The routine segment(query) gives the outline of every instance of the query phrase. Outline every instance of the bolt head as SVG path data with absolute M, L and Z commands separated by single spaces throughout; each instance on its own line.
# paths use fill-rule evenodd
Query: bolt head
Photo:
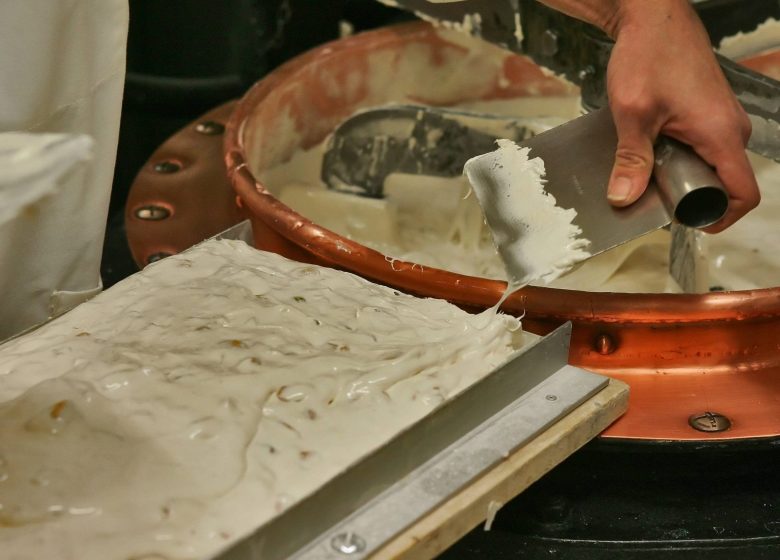
M 169 217 L 171 213 L 169 209 L 162 206 L 154 205 L 147 205 L 137 208 L 134 212 L 134 216 L 140 220 L 155 221 L 163 220 Z
M 199 133 L 205 135 L 219 135 L 223 133 L 226 127 L 221 123 L 214 121 L 204 121 L 196 124 L 195 130 Z
M 597 352 L 602 355 L 608 355 L 614 353 L 617 348 L 617 345 L 614 339 L 611 335 L 605 333 L 601 333 L 596 339 L 594 345 Z
M 552 394 L 549 394 L 545 396 L 545 397 L 547 401 L 553 402 L 558 400 L 558 398 L 556 395 Z
M 181 168 L 181 164 L 177 162 L 168 160 L 163 161 L 159 162 L 154 165 L 154 171 L 161 174 L 170 174 L 178 172 Z
M 347 555 L 357 554 L 364 551 L 366 548 L 366 544 L 365 540 L 355 533 L 349 532 L 336 534 L 331 541 L 332 548 L 338 552 Z
M 689 425 L 696 430 L 703 432 L 721 432 L 727 430 L 731 427 L 731 421 L 725 416 L 716 412 L 706 411 L 702 413 L 692 415 L 689 419 Z

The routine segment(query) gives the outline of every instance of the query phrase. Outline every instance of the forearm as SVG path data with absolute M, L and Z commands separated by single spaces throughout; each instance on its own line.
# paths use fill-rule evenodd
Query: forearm
M 619 12 L 622 4 L 621 0 L 541 0 L 541 2 L 559 11 L 596 26 L 613 36 L 613 28 L 615 27 Z
M 591 24 L 605 31 L 611 38 L 616 39 L 619 32 L 626 25 L 636 23 L 644 26 L 664 23 L 670 19 L 692 13 L 687 0 L 539 0 L 554 9 Z

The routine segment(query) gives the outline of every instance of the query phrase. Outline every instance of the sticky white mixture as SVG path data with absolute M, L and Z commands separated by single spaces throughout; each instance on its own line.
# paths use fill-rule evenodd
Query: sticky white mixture
M 591 254 L 586 250 L 590 242 L 581 236 L 583 230 L 572 223 L 576 215 L 576 210 L 557 207 L 555 197 L 544 190 L 544 163 L 539 157 L 529 159 L 530 148 L 521 148 L 508 139 L 497 140 L 499 148 L 495 151 L 473 158 L 466 162 L 464 170 L 483 208 L 492 209 L 487 218 L 499 253 L 507 268 L 511 288 L 519 288 L 539 279 L 548 284 L 568 271 L 577 263 L 588 258 Z
M 503 503 L 493 500 L 488 503 L 487 510 L 486 519 L 483 527 L 484 531 L 490 531 L 495 520 L 497 514 L 499 510 L 503 507 Z
M 506 280 L 506 273 L 494 246 L 476 197 L 470 194 L 470 185 L 465 177 L 442 178 L 397 174 L 389 176 L 385 184 L 385 199 L 377 200 L 331 191 L 319 180 L 325 142 L 307 151 L 296 151 L 288 162 L 257 172 L 262 181 L 280 200 L 316 223 L 377 250 L 390 257 L 473 276 Z M 577 268 L 550 284 L 555 287 L 606 291 L 659 292 L 677 290 L 667 273 L 668 266 L 669 234 L 664 230 L 635 240 L 586 261 Z M 546 119 L 553 125 L 580 115 L 580 102 L 577 96 L 562 97 L 534 97 L 464 104 L 459 106 L 474 111 Z
M 718 52 L 730 58 L 738 59 L 770 49 L 778 47 L 780 43 L 780 21 L 770 18 L 758 25 L 756 29 L 747 33 L 740 32 L 732 36 L 726 37 L 722 40 L 718 47 Z
M 473 276 L 506 280 L 504 268 L 494 246 L 476 197 L 470 194 L 470 187 L 465 177 L 441 178 L 397 174 L 389 176 L 385 184 L 385 199 L 374 200 L 328 190 L 319 177 L 325 145 L 321 144 L 307 151 L 297 151 L 289 161 L 257 173 L 266 186 L 284 203 L 320 225 L 395 258 Z M 776 250 L 780 230 L 776 217 L 780 212 L 780 165 L 764 158 L 750 154 L 762 194 L 761 205 L 725 232 L 706 237 L 710 264 L 710 285 L 733 290 L 780 286 L 780 253 Z M 549 284 L 553 287 L 578 290 L 645 293 L 678 292 L 679 288 L 668 274 L 670 236 L 667 230 L 659 230 L 587 260 L 570 272 Z M 580 111 L 578 97 L 533 98 L 486 102 L 464 107 L 474 110 L 522 116 L 554 116 L 562 119 L 576 117 Z
M 280 140 L 252 153 L 250 166 L 271 192 L 298 212 L 331 230 L 395 258 L 477 277 L 505 279 L 505 274 L 474 196 L 468 196 L 469 186 L 464 178 L 444 179 L 397 175 L 388 177 L 385 187 L 386 199 L 377 201 L 328 191 L 319 178 L 323 145 L 295 152 L 299 133 L 282 128 L 273 135 Z M 499 84 L 506 79 L 500 66 L 507 53 L 480 41 L 476 41 L 465 34 L 441 30 L 440 34 L 450 43 L 462 45 L 468 54 L 459 53 L 445 64 L 431 66 L 424 51 L 418 51 L 416 46 L 404 51 L 398 66 L 377 54 L 365 79 L 377 102 L 420 103 L 419 99 L 408 99 L 409 84 L 426 75 L 424 99 L 431 104 L 449 105 L 462 96 L 453 96 L 453 91 L 466 91 L 476 100 L 486 93 L 486 76 L 496 76 Z M 711 277 L 709 285 L 729 289 L 780 286 L 780 252 L 775 250 L 776 244 L 760 243 L 759 239 L 776 239 L 778 228 L 775 217 L 780 211 L 780 169 L 777 164 L 751 156 L 762 193 L 762 205 L 726 232 L 708 238 Z M 668 274 L 670 234 L 663 230 L 635 240 L 593 258 L 550 284 L 554 287 L 594 291 L 635 292 L 680 291 Z M 580 99 L 573 87 L 570 96 L 556 97 L 538 96 L 466 103 L 455 101 L 460 108 L 518 117 L 554 117 L 567 120 L 580 115 Z M 770 20 L 751 33 L 725 39 L 720 49 L 729 56 L 741 57 L 777 44 L 778 21 Z M 355 108 L 366 109 L 372 98 Z M 248 133 L 248 145 L 254 143 Z
M 251 531 L 505 361 L 523 342 L 517 319 L 489 313 L 473 316 L 443 301 L 410 297 L 343 272 L 298 263 L 252 249 L 240 242 L 211 241 L 145 269 L 40 330 L 0 346 L 0 555 L 5 560 L 118 560 L 203 558 Z
M 707 252 L 709 256 L 711 285 L 733 290 L 747 290 L 780 286 L 780 164 L 754 154 L 749 154 L 749 158 L 754 169 L 761 193 L 762 199 L 758 207 L 726 230 L 716 235 L 707 236 Z

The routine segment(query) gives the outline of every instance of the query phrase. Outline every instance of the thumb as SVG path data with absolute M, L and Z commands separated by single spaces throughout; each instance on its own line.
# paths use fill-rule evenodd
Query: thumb
M 616 119 L 616 124 L 618 136 L 618 144 L 615 156 L 615 161 L 608 186 L 607 197 L 610 203 L 614 206 L 621 207 L 629 205 L 636 201 L 644 192 L 648 185 L 653 168 L 654 158 L 653 144 L 654 138 L 653 134 L 639 127 L 636 122 L 629 124 Z

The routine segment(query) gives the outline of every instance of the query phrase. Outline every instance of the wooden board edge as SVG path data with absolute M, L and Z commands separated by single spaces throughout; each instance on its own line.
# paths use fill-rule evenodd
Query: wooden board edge
M 526 445 L 515 452 L 476 481 L 406 530 L 371 556 L 371 560 L 422 560 L 434 558 L 487 518 L 490 504 L 500 507 L 519 494 L 607 427 L 624 413 L 628 407 L 628 384 L 611 378 L 609 384 L 601 391 Z

